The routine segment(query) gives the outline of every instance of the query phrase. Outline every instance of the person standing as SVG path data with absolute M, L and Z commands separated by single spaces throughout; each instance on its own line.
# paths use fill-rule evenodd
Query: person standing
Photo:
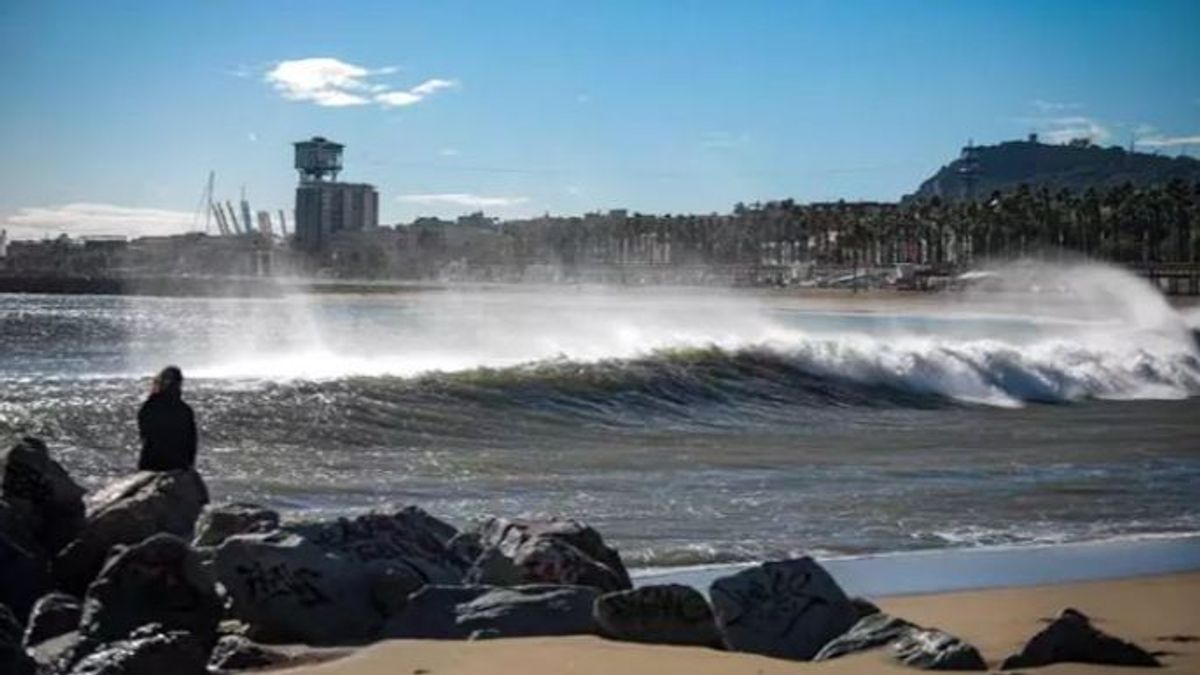
M 194 464 L 197 450 L 197 435 L 194 414 L 190 406 L 181 399 L 183 376 L 179 367 L 167 366 L 155 377 L 150 394 L 139 410 L 138 425 L 142 446 L 138 462 L 138 470 L 166 471 L 192 468 Z

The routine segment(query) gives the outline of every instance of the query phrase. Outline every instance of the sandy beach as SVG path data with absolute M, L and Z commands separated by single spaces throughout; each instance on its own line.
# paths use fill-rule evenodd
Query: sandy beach
M 993 669 L 1044 625 L 1040 620 L 1070 606 L 1089 615 L 1100 629 L 1159 653 L 1167 672 L 1200 673 L 1200 573 L 1193 573 L 1104 581 L 882 598 L 877 603 L 883 610 L 921 624 L 942 628 L 975 644 Z M 286 670 L 297 675 L 445 675 L 524 674 L 585 675 L 686 673 L 690 675 L 729 674 L 915 672 L 891 662 L 883 649 L 818 664 L 789 662 L 752 655 L 728 653 L 706 649 L 644 645 L 611 641 L 596 637 L 510 639 L 469 642 L 399 640 L 378 643 L 340 660 Z M 1035 670 L 1055 674 L 1082 673 L 1132 673 L 1138 669 L 1077 664 L 1060 664 Z

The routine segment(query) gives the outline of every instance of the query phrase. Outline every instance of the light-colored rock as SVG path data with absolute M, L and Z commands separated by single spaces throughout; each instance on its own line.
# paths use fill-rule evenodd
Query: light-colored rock
M 24 632 L 23 643 L 26 647 L 30 647 L 78 628 L 83 607 L 79 599 L 66 593 L 54 592 L 41 597 L 33 606 Z
M 118 544 L 135 544 L 156 533 L 169 533 L 190 542 L 200 509 L 208 502 L 207 490 L 198 473 L 190 469 L 165 472 L 138 472 L 110 484 L 86 499 L 87 510 L 84 526 L 78 537 L 60 552 L 54 563 L 54 573 L 62 588 L 73 593 L 81 593 L 96 575 L 107 557 L 111 547 Z
M 987 670 L 987 666 L 976 648 L 956 637 L 937 629 L 914 628 L 904 632 L 899 638 L 892 643 L 892 654 L 900 662 L 910 667 L 929 670 L 945 670 L 978 671 Z
M 876 612 L 859 619 L 850 630 L 827 643 L 813 658 L 814 661 L 822 661 L 865 650 L 881 647 L 899 638 L 915 626 L 908 621 L 882 613 Z
M 293 659 L 290 655 L 263 645 L 257 644 L 242 636 L 227 635 L 220 638 L 209 657 L 208 666 L 212 669 L 223 671 L 234 671 L 283 665 Z
M 468 583 L 490 585 L 540 584 L 556 584 L 589 586 L 604 591 L 626 590 L 633 586 L 617 551 L 605 545 L 598 531 L 579 522 L 570 520 L 510 520 L 494 518 L 481 525 L 479 536 L 482 553 L 467 575 Z
M 197 523 L 193 546 L 200 547 L 218 547 L 225 539 L 236 534 L 257 533 L 265 533 L 278 529 L 280 522 L 279 514 L 275 511 L 255 504 L 236 502 L 208 506 L 202 512 Z
M 71 671 L 69 675 L 205 675 L 208 650 L 201 640 L 186 631 L 167 631 L 161 626 L 152 624 L 141 628 L 125 639 L 102 645 L 78 662 Z
M 1032 637 L 1018 654 L 1009 657 L 1003 662 L 1002 669 L 1030 668 L 1065 662 L 1070 662 L 1125 666 L 1160 667 L 1160 663 L 1157 658 L 1137 645 L 1107 634 L 1095 628 L 1088 617 L 1077 610 L 1067 608 L 1052 622 Z
M 607 593 L 597 599 L 593 613 L 602 635 L 614 639 L 650 643 L 709 646 L 721 645 L 711 607 L 703 595 L 690 586 L 671 584 L 640 587 L 636 589 Z
M 215 589 L 215 578 L 201 566 L 197 553 L 183 540 L 171 534 L 157 534 L 124 550 L 107 562 L 97 579 L 90 585 L 84 600 L 79 629 L 85 638 L 98 643 L 105 643 L 123 639 L 140 626 L 151 623 L 160 624 L 166 631 L 183 630 L 209 646 L 215 642 L 217 626 L 221 618 L 221 603 Z
M 402 612 L 388 621 L 381 635 L 388 638 L 467 639 L 474 635 L 479 638 L 546 636 L 596 633 L 596 625 L 592 616 L 592 608 L 598 593 L 594 588 L 581 586 L 534 585 L 502 588 L 479 586 L 440 586 L 432 585 L 415 592 Z
M 847 631 L 857 621 L 857 613 L 843 591 L 826 571 L 809 557 L 779 562 L 768 562 L 716 580 L 709 589 L 718 628 L 728 649 L 798 660 L 809 660 L 828 642 Z

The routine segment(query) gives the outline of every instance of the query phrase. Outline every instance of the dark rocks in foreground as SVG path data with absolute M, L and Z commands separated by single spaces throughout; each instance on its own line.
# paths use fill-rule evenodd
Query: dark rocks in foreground
M 4 500 L 25 520 L 33 540 L 47 555 L 53 556 L 64 546 L 76 537 L 83 525 L 84 515 L 83 488 L 76 483 L 59 463 L 50 457 L 46 445 L 38 438 L 26 437 L 10 449 L 5 458 L 3 480 L 0 490 Z
M 710 590 L 717 623 L 728 649 L 796 660 L 810 660 L 828 643 L 851 628 L 858 618 L 857 611 L 839 586 L 825 570 L 809 557 L 785 561 L 765 563 L 714 581 Z
M 412 593 L 429 584 L 460 584 L 466 564 L 451 554 L 447 544 L 457 531 L 451 526 L 412 506 L 391 514 L 369 513 L 352 519 L 288 524 L 269 534 L 240 534 L 227 538 L 217 550 L 215 564 L 217 575 L 232 601 L 233 615 L 251 626 L 254 638 L 272 642 L 301 641 L 316 644 L 352 643 L 373 640 L 388 615 L 400 609 Z
M 590 586 L 605 592 L 632 588 L 632 583 L 617 551 L 605 545 L 599 532 L 575 520 L 513 520 L 493 518 L 483 524 L 478 533 L 478 544 L 483 549 L 467 574 L 468 583 L 493 585 L 556 584 Z
M 145 624 L 158 624 L 168 631 L 184 631 L 210 647 L 215 642 L 217 626 L 221 617 L 221 602 L 217 595 L 213 576 L 201 566 L 198 554 L 185 541 L 173 535 L 164 533 L 155 535 L 112 556 L 97 579 L 89 587 L 84 601 L 79 630 L 86 638 L 99 642 L 120 640 Z
M 21 625 L 7 606 L 0 604 L 0 673 L 16 675 L 33 675 L 36 669 L 36 663 L 25 653 L 22 643 L 22 630 Z
M 198 473 L 193 470 L 162 472 L 139 471 L 116 481 L 88 498 L 85 522 L 79 536 L 60 552 L 54 563 L 54 572 L 60 586 L 69 592 L 81 594 L 99 571 L 113 546 L 135 544 L 157 533 L 168 533 L 190 541 L 200 510 L 208 501 L 207 489 Z
M 1055 663 L 1072 662 L 1109 665 L 1157 667 L 1162 666 L 1157 658 L 1137 645 L 1107 634 L 1095 628 L 1085 614 L 1069 607 L 1062 611 L 1056 619 L 1030 639 L 1019 654 L 1010 656 L 1003 662 L 1002 670 L 1043 666 Z
M 599 593 L 594 588 L 583 586 L 533 585 L 500 588 L 483 586 L 446 586 L 430 585 L 413 594 L 403 611 L 389 621 L 381 634 L 387 638 L 461 639 L 476 637 L 518 637 L 593 634 L 597 632 L 592 610 Z
M 690 586 L 671 584 L 642 587 L 630 590 L 608 593 L 595 600 L 594 617 L 601 634 L 612 639 L 648 643 L 720 647 L 721 641 L 711 607 L 703 595 Z

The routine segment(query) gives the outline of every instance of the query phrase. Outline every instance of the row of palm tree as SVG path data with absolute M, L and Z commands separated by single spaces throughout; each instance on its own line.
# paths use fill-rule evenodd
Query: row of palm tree
M 450 257 L 483 264 L 623 265 L 778 265 L 883 266 L 906 263 L 952 268 L 967 267 L 987 259 L 1056 255 L 1065 249 L 1096 258 L 1134 264 L 1195 263 L 1200 259 L 1200 185 L 1176 181 L 1161 186 L 1094 188 L 1079 192 L 1024 186 L 971 201 L 944 201 L 938 198 L 905 200 L 897 203 L 846 202 L 799 204 L 791 200 L 736 205 L 731 213 L 706 215 L 592 214 L 580 217 L 546 217 L 498 223 L 487 247 L 474 247 L 470 253 L 443 251 Z

